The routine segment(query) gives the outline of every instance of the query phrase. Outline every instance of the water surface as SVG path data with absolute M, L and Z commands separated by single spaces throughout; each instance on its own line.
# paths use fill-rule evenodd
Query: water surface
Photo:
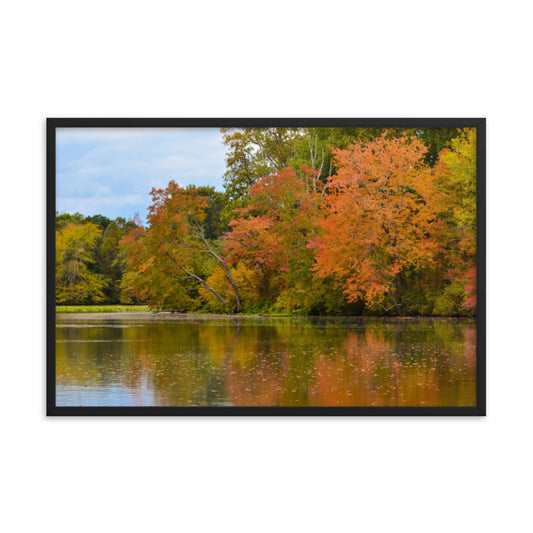
M 466 319 L 293 318 L 280 318 L 173 315 L 166 313 L 120 313 L 114 314 L 58 314 L 56 332 L 56 402 L 58 406 L 469 406 L 475 405 L 476 339 L 475 321 Z

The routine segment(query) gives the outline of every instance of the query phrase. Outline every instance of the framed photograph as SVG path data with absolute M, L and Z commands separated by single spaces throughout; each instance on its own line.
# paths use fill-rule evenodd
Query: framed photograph
M 485 119 L 383 119 L 126 119 L 52 118 L 47 120 L 47 415 L 305 415 L 485 415 Z

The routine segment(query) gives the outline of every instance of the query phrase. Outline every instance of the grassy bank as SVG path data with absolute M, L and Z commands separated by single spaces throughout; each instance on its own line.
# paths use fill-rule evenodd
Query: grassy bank
M 88 306 L 79 305 L 77 306 L 56 306 L 56 313 L 105 313 L 122 312 L 145 311 L 149 311 L 148 306 L 142 305 L 86 305 Z

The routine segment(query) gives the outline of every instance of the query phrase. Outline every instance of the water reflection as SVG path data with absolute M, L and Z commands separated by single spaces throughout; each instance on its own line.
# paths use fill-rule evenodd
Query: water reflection
M 197 317 L 143 313 L 126 315 L 58 315 L 56 333 L 57 405 L 112 406 L 162 405 L 167 406 L 475 406 L 476 338 L 475 322 L 469 320 L 427 319 L 332 319 Z

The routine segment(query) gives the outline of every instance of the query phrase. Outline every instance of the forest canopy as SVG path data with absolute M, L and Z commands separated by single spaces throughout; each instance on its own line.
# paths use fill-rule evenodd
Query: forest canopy
M 222 136 L 226 149 L 226 171 L 223 177 L 224 192 L 211 187 L 181 186 L 177 175 L 165 187 L 152 190 L 147 220 L 65 214 L 56 214 L 56 304 L 147 303 L 151 309 L 190 312 L 332 315 L 418 315 L 473 316 L 476 311 L 476 129 L 286 128 L 223 128 Z

